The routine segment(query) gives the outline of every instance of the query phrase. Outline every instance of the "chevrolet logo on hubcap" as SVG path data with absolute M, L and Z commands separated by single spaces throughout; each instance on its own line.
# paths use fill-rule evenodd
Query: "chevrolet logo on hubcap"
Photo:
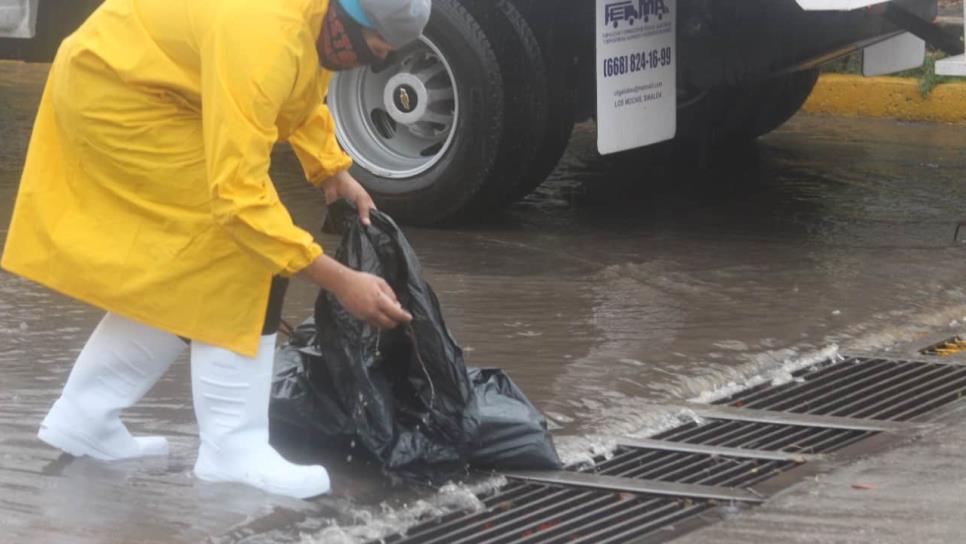
M 414 89 L 407 85 L 400 85 L 396 90 L 394 94 L 394 101 L 397 108 L 404 113 L 410 113 L 415 110 L 417 103 L 417 97 Z
M 399 98 L 401 103 L 403 107 L 407 112 L 411 110 L 411 106 L 409 94 L 405 88 L 400 88 L 399 93 Z

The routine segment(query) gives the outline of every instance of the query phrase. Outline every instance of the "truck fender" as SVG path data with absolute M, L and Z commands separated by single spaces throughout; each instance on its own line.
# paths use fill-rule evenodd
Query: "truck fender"
M 891 0 L 796 0 L 800 7 L 808 11 L 830 10 L 845 11 L 857 9 L 878 4 L 888 3 Z

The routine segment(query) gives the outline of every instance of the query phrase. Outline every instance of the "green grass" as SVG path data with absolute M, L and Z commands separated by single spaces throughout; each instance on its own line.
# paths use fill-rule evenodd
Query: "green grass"
M 929 49 L 926 54 L 924 63 L 921 67 L 893 74 L 890 77 L 918 78 L 918 86 L 921 96 L 926 97 L 940 84 L 956 81 L 962 81 L 962 78 L 937 75 L 935 71 L 935 62 L 947 56 L 942 52 Z M 862 52 L 857 52 L 835 60 L 823 66 L 822 73 L 862 74 Z
M 927 51 L 924 64 L 920 68 L 899 73 L 895 76 L 902 77 L 914 77 L 918 78 L 918 87 L 921 95 L 925 97 L 929 95 L 935 87 L 943 83 L 951 82 L 963 79 L 960 78 L 938 75 L 935 72 L 935 67 L 936 61 L 946 57 L 944 53 L 936 51 Z

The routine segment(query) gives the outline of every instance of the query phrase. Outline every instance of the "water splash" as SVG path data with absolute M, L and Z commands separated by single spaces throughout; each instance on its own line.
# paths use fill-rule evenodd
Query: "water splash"
M 402 533 L 422 521 L 454 512 L 478 512 L 486 507 L 478 497 L 490 493 L 507 485 L 507 479 L 501 475 L 470 484 L 460 483 L 449 483 L 441 487 L 435 495 L 427 499 L 418 500 L 411 504 L 396 509 L 384 503 L 377 509 L 358 509 L 349 513 L 354 521 L 348 524 L 341 524 L 334 523 L 312 534 L 302 534 L 300 544 L 359 544 L 385 538 L 393 534 Z
M 754 362 L 738 371 L 745 374 L 745 378 L 728 382 L 706 390 L 688 400 L 697 403 L 711 403 L 718 400 L 729 397 L 739 392 L 764 383 L 771 383 L 777 385 L 791 381 L 793 372 L 809 367 L 826 360 L 842 360 L 838 346 L 833 344 L 822 349 L 801 355 L 785 358 L 776 369 L 772 360 L 774 352 L 767 352 L 758 356 Z

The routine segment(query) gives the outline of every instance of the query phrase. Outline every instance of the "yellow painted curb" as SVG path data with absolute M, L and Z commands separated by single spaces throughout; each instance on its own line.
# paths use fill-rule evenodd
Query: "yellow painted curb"
M 935 87 L 927 97 L 923 98 L 918 89 L 918 80 L 914 78 L 884 77 L 869 77 L 839 74 L 824 74 L 820 78 L 815 88 L 803 107 L 802 111 L 842 116 L 886 117 L 904 120 L 958 123 L 966 123 L 966 83 L 954 82 L 941 84 Z

